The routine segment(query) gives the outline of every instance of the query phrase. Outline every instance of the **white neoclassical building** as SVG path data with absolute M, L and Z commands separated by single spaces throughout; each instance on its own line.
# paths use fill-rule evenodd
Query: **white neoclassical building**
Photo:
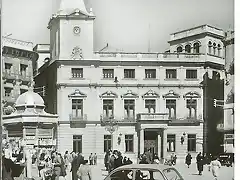
M 99 160 L 103 162 L 104 152 L 110 148 L 119 150 L 134 161 L 138 160 L 137 156 L 149 148 L 161 158 L 168 158 L 173 151 L 181 160 L 189 151 L 194 156 L 203 149 L 203 92 L 202 87 L 203 75 L 206 71 L 211 72 L 216 71 L 220 73 L 224 65 L 222 38 L 224 34 L 223 30 L 207 25 L 203 25 L 171 34 L 169 43 L 170 47 L 168 52 L 160 53 L 118 52 L 100 51 L 94 52 L 93 48 L 94 44 L 93 27 L 95 17 L 91 9 L 87 10 L 82 0 L 62 0 L 59 10 L 51 18 L 48 25 L 50 32 L 49 59 L 40 67 L 34 70 L 36 85 L 40 87 L 45 86 L 46 93 L 44 97 L 47 112 L 58 114 L 59 118 L 57 129 L 57 147 L 60 152 L 71 151 L 81 152 L 87 157 L 91 153 L 97 153 Z M 46 55 L 46 44 L 43 51 L 39 45 L 34 48 L 41 58 L 41 51 Z M 109 125 L 112 120 L 118 126 L 111 135 Z

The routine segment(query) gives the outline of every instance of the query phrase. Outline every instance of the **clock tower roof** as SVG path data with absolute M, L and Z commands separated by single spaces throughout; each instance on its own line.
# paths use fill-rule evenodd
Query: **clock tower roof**
M 60 4 L 60 8 L 58 10 L 57 14 L 60 15 L 70 15 L 75 12 L 78 11 L 83 14 L 89 16 L 93 16 L 92 12 L 89 13 L 87 10 L 85 5 L 84 0 L 61 0 Z

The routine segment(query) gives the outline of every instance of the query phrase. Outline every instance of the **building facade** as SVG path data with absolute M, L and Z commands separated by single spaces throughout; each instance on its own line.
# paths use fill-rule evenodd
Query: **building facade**
M 225 72 L 226 78 L 224 88 L 224 117 L 223 132 L 225 133 L 224 138 L 224 151 L 229 152 L 234 152 L 234 31 L 228 31 L 224 40 L 225 50 L 225 62 L 226 60 L 225 67 Z
M 93 25 L 95 17 L 92 10 L 87 11 L 83 1 L 76 1 L 62 0 L 59 11 L 51 18 L 48 26 L 50 30 L 50 59 L 40 68 L 36 70 L 35 78 L 36 86 L 46 86 L 45 102 L 47 111 L 59 115 L 57 134 L 57 147 L 60 152 L 71 151 L 82 152 L 87 158 L 91 153 L 97 153 L 99 161 L 103 162 L 104 154 L 108 149 L 117 149 L 136 162 L 139 154 L 150 148 L 153 153 L 157 153 L 160 158 L 168 158 L 174 152 L 180 159 L 184 158 L 187 152 L 191 152 L 193 156 L 203 149 L 203 90 L 202 86 L 203 74 L 207 71 L 217 71 L 221 74 L 221 68 L 224 64 L 222 39 L 224 32 L 220 29 L 207 25 L 200 26 L 171 34 L 169 43 L 170 51 L 166 53 L 149 53 L 93 51 Z
M 203 89 L 203 103 L 204 109 L 203 113 L 204 119 L 204 138 L 203 143 L 204 141 L 204 147 L 203 151 L 206 153 L 210 153 L 213 155 L 218 155 L 218 154 L 223 152 L 224 151 L 223 146 L 223 140 L 224 136 L 223 132 L 219 131 L 219 124 L 223 124 L 224 116 L 224 112 L 222 106 L 217 106 L 214 103 L 216 98 L 217 99 L 219 104 L 220 99 L 222 101 L 224 97 L 224 73 L 219 73 L 220 72 L 214 71 L 209 71 L 207 70 L 205 74 L 203 76 L 203 83 L 202 81 Z M 224 72 L 224 65 L 223 65 L 218 68 L 222 68 L 222 72 Z
M 12 39 L 8 37 L 2 37 L 3 47 L 2 51 L 3 65 L 3 76 L 2 74 L 3 80 L 3 95 L 4 113 L 7 114 L 11 113 L 12 109 L 11 107 L 13 106 L 18 96 L 23 93 L 27 91 L 31 80 L 33 77 L 33 71 L 32 62 L 35 62 L 38 58 L 38 53 L 34 52 L 33 53 L 32 47 L 33 49 L 33 44 L 30 42 L 21 41 L 21 40 Z

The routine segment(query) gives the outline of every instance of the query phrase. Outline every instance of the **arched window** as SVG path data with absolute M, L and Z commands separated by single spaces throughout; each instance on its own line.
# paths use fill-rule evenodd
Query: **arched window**
M 221 46 L 222 45 L 218 44 L 218 56 L 221 56 Z
M 216 55 L 216 43 L 213 43 L 213 54 Z
M 208 43 L 208 53 L 211 54 L 212 52 L 212 44 L 210 40 Z
M 185 52 L 187 53 L 191 53 L 191 46 L 189 44 L 185 46 Z
M 180 45 L 177 49 L 178 54 L 179 53 L 183 51 L 182 47 Z
M 199 46 L 200 47 L 199 43 L 194 43 L 193 46 L 193 53 L 199 53 L 199 48 L 200 50 Z

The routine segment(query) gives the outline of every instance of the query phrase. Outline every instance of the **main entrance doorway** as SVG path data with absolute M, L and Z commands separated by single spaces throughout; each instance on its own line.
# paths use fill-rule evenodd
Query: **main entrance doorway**
M 157 154 L 160 158 L 160 154 L 158 154 L 158 153 L 160 149 L 159 150 L 160 143 L 158 146 L 158 132 L 156 131 L 151 131 L 145 130 L 144 137 L 144 150 L 145 152 L 149 150 L 150 149 L 152 156 L 153 158 L 154 154 Z

